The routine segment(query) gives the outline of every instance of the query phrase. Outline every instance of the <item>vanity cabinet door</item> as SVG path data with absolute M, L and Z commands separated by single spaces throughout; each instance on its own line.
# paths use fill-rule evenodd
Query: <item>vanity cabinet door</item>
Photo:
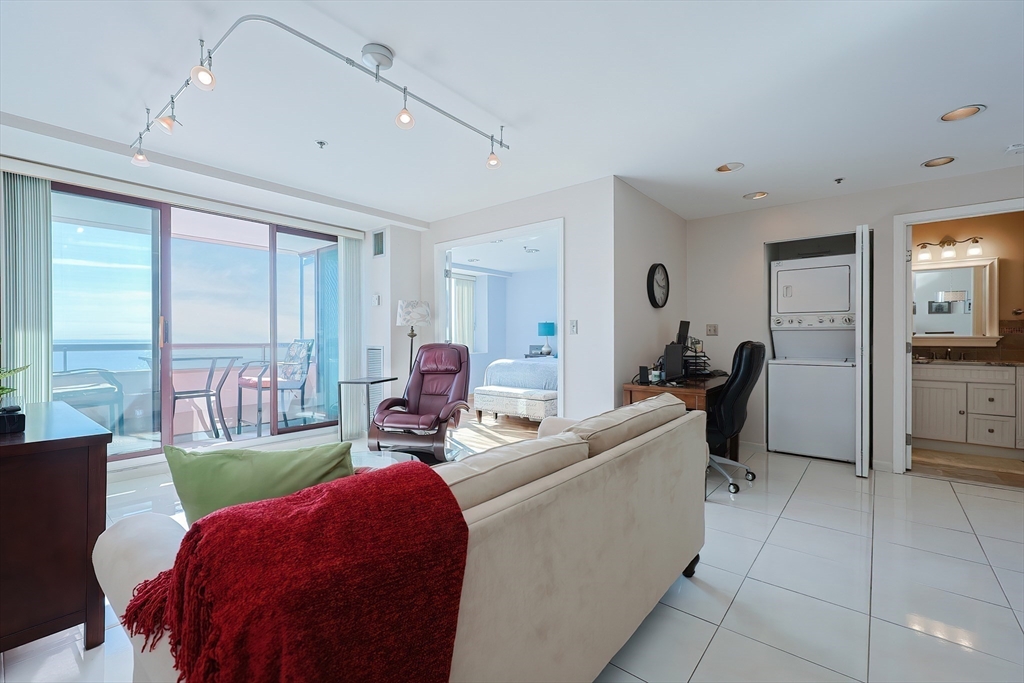
M 912 437 L 965 443 L 967 435 L 967 384 L 959 382 L 914 381 L 912 386 L 913 396 L 913 414 Z
M 968 412 L 972 414 L 978 414 L 1015 417 L 1016 386 L 1007 384 L 990 384 L 968 383 Z

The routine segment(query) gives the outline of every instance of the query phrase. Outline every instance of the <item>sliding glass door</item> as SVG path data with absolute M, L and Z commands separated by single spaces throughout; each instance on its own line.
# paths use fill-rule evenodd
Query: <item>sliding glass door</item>
M 160 375 L 159 370 L 160 347 L 158 306 L 160 286 L 159 275 L 161 210 L 155 203 L 114 199 L 102 193 L 81 194 L 79 189 L 54 184 L 52 195 L 52 279 L 53 401 L 65 401 L 114 433 L 108 452 L 113 457 L 152 451 L 161 445 Z

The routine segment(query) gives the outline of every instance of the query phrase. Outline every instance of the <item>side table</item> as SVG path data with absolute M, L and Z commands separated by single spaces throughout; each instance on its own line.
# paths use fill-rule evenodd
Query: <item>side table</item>
M 386 377 L 378 376 L 376 377 L 363 377 L 343 380 L 339 380 L 338 385 L 338 392 L 339 418 L 338 423 L 340 440 L 344 440 L 343 434 L 342 393 L 342 389 L 343 385 L 364 385 L 366 394 L 367 433 L 372 420 L 370 404 L 370 388 L 372 385 L 390 382 L 399 379 L 396 377 Z

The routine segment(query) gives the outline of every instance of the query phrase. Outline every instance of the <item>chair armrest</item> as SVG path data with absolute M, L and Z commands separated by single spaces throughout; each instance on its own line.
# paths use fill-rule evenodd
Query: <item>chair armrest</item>
M 261 377 L 269 368 L 269 362 L 265 361 L 249 361 L 244 363 L 239 370 L 238 375 L 239 377 L 243 376 L 246 370 L 252 365 L 257 365 L 262 367 L 263 369 L 260 374 Z
M 542 438 L 560 433 L 570 426 L 577 423 L 577 420 L 553 416 L 550 416 L 543 419 L 538 428 L 538 433 L 537 438 Z
M 400 397 L 391 397 L 383 400 L 378 406 L 376 412 L 397 408 L 399 407 L 406 408 L 408 404 L 407 399 Z
M 448 403 L 441 411 L 439 415 L 439 421 L 442 422 L 448 421 L 457 410 L 469 410 L 468 402 L 459 400 Z

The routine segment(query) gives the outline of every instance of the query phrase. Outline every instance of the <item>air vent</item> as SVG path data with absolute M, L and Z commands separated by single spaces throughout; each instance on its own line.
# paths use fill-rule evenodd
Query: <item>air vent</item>
M 378 377 L 384 375 L 383 364 L 384 348 L 380 346 L 368 346 L 366 349 L 366 375 L 372 377 Z M 369 410 L 369 414 L 374 414 L 377 407 L 383 399 L 383 384 L 374 384 L 370 385 L 369 398 L 370 403 Z
M 384 255 L 385 251 L 385 234 L 383 230 L 372 233 L 373 243 L 373 256 L 375 257 Z

